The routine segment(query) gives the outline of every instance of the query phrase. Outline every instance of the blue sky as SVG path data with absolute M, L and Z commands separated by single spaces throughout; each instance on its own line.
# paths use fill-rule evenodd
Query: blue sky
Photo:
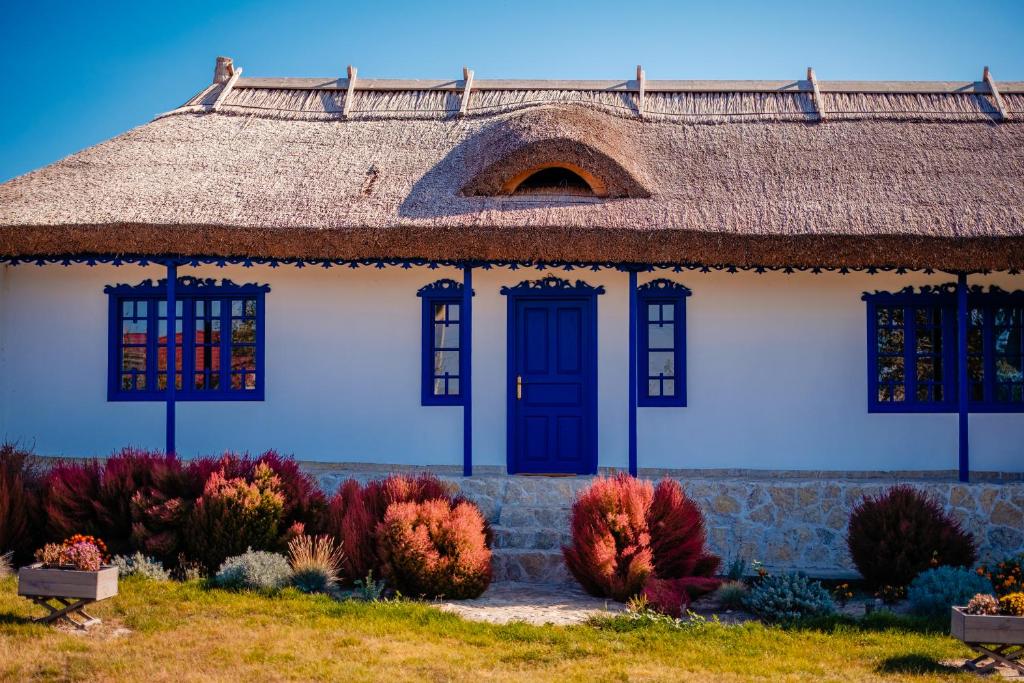
M 178 105 L 210 82 L 215 55 L 231 55 L 248 76 L 340 76 L 351 62 L 364 77 L 456 78 L 466 63 L 482 78 L 630 78 L 639 62 L 650 78 L 798 79 L 811 64 L 822 79 L 976 80 L 987 63 L 998 80 L 1024 80 L 1024 0 L 963 2 L 857 2 L 650 2 L 593 0 L 589 2 L 356 2 L 239 2 L 234 0 L 114 3 L 5 0 L 0 28 L 0 62 L 5 82 L 0 94 L 0 181 L 37 168 L 145 122 Z

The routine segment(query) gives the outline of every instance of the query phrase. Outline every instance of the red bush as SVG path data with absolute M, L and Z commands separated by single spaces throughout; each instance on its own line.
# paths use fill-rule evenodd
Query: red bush
M 585 590 L 594 595 L 623 601 L 644 592 L 654 607 L 675 615 L 694 598 L 717 587 L 718 581 L 712 577 L 721 560 L 706 550 L 703 517 L 698 507 L 686 497 L 678 483 L 669 479 L 662 480 L 657 487 L 624 474 L 611 478 L 599 478 L 586 490 L 581 493 L 573 506 L 571 520 L 572 545 L 562 548 L 567 567 Z
M 847 539 L 848 548 L 855 565 L 871 587 L 894 586 L 907 586 L 921 572 L 934 566 L 947 565 L 971 567 L 977 557 L 973 535 L 963 531 L 959 523 L 947 514 L 935 499 L 907 485 L 898 485 L 875 497 L 866 497 L 854 509 L 851 514 Z
M 372 571 L 380 577 L 381 571 L 381 561 L 378 553 L 377 530 L 391 504 L 406 502 L 422 502 L 441 498 L 451 503 L 455 500 L 446 486 L 433 475 L 425 474 L 414 476 L 396 474 L 381 480 L 373 480 L 362 486 L 356 481 L 351 479 L 342 483 L 330 501 L 326 522 L 326 531 L 337 539 L 342 545 L 344 556 L 340 572 L 341 580 L 347 584 L 363 579 Z M 490 527 L 485 525 L 485 535 L 490 533 Z
M 395 589 L 407 595 L 435 598 L 466 599 L 478 597 L 485 591 L 491 580 L 491 553 L 486 544 L 483 515 L 475 505 L 466 501 L 453 504 L 448 498 L 436 498 L 421 502 L 397 502 L 389 505 L 377 533 L 383 575 Z
M 138 494 L 143 499 L 151 497 L 158 500 L 179 496 L 185 486 L 185 477 L 180 462 L 172 455 L 127 448 L 105 461 L 63 462 L 52 468 L 46 480 L 44 508 L 48 518 L 48 530 L 51 538 L 62 538 L 77 533 L 87 533 L 104 539 L 114 554 L 126 554 L 136 549 L 132 535 L 138 535 L 133 514 L 133 501 Z
M 31 561 L 34 548 L 42 543 L 42 523 L 40 505 L 41 476 L 30 460 L 27 452 L 18 450 L 13 444 L 0 444 L 0 556 L 11 550 L 14 554 L 14 561 L 19 564 Z

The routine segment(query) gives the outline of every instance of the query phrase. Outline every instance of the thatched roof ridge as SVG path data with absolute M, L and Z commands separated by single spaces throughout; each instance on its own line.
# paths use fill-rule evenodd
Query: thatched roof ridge
M 736 86 L 730 91 L 647 82 L 643 112 L 638 111 L 637 92 L 613 85 L 578 87 L 476 82 L 464 117 L 458 115 L 463 91 L 458 82 L 425 85 L 363 82 L 345 116 L 345 81 L 267 83 L 264 79 L 236 78 L 231 88 L 216 82 L 176 110 L 125 134 L 0 186 L 0 256 L 106 253 L 328 258 L 404 258 L 666 262 L 748 265 L 895 266 L 974 270 L 1024 268 L 1024 84 L 999 84 L 1009 119 L 1004 120 L 989 92 L 977 84 L 848 86 L 820 82 L 822 114 L 805 87 Z M 561 162 L 583 168 L 609 188 L 609 199 L 503 196 L 497 191 L 507 179 L 536 165 Z

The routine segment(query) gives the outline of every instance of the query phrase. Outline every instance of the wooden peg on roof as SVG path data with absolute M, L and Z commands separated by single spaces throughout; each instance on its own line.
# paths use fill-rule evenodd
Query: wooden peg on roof
M 469 100 L 474 76 L 474 72 L 465 65 L 463 68 L 463 75 L 464 85 L 460 103 L 460 116 L 465 116 L 468 112 Z
M 347 88 L 345 98 L 343 104 L 343 118 L 348 118 L 355 99 L 355 89 L 357 77 L 357 68 L 348 64 L 347 71 Z
M 989 67 L 985 66 L 983 72 L 983 80 L 989 88 L 993 99 L 998 110 L 1002 121 L 1010 120 L 1010 115 L 1009 111 L 1003 99 L 991 74 Z
M 641 118 L 645 115 L 645 93 L 646 83 L 645 72 L 641 65 L 638 65 L 636 71 L 636 75 L 638 91 L 638 99 L 637 101 L 638 113 Z
M 242 73 L 242 67 L 235 68 L 229 62 L 228 67 L 230 74 L 228 79 L 224 84 L 220 92 L 212 105 L 212 110 L 217 112 L 227 98 Z
M 226 83 L 230 78 L 234 70 L 233 65 L 233 61 L 230 57 L 218 56 L 215 63 L 215 69 L 213 83 L 216 84 Z
M 825 121 L 825 115 L 822 97 L 813 67 L 807 67 L 807 79 L 810 84 L 812 92 L 812 99 L 816 112 L 818 121 Z

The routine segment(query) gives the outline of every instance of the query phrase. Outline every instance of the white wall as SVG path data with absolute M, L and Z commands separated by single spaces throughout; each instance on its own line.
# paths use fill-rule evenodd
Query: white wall
M 950 276 L 926 275 L 691 273 L 673 275 L 660 272 L 639 278 L 671 277 L 694 290 L 687 302 L 688 408 L 639 408 L 639 459 L 641 467 L 864 470 L 955 469 L 957 459 L 956 414 L 867 414 L 864 291 L 950 281 Z M 420 287 L 442 277 L 462 278 L 456 269 L 246 268 L 205 266 L 180 273 L 271 284 L 266 301 L 266 401 L 178 403 L 177 442 L 181 455 L 274 448 L 307 460 L 458 465 L 462 460 L 461 408 L 420 406 Z M 102 455 L 128 444 L 160 448 L 163 444 L 164 404 L 106 401 L 107 303 L 103 285 L 163 276 L 161 267 L 0 267 L 0 438 L 20 440 L 42 454 Z M 536 271 L 496 269 L 474 271 L 474 462 L 481 465 L 505 465 L 506 300 L 499 287 L 544 275 Z M 554 273 L 607 288 L 598 299 L 599 465 L 624 467 L 627 460 L 627 276 L 616 271 Z M 1024 414 L 971 416 L 972 470 L 1024 471 Z M 996 275 L 973 280 L 1021 289 L 1024 278 Z

